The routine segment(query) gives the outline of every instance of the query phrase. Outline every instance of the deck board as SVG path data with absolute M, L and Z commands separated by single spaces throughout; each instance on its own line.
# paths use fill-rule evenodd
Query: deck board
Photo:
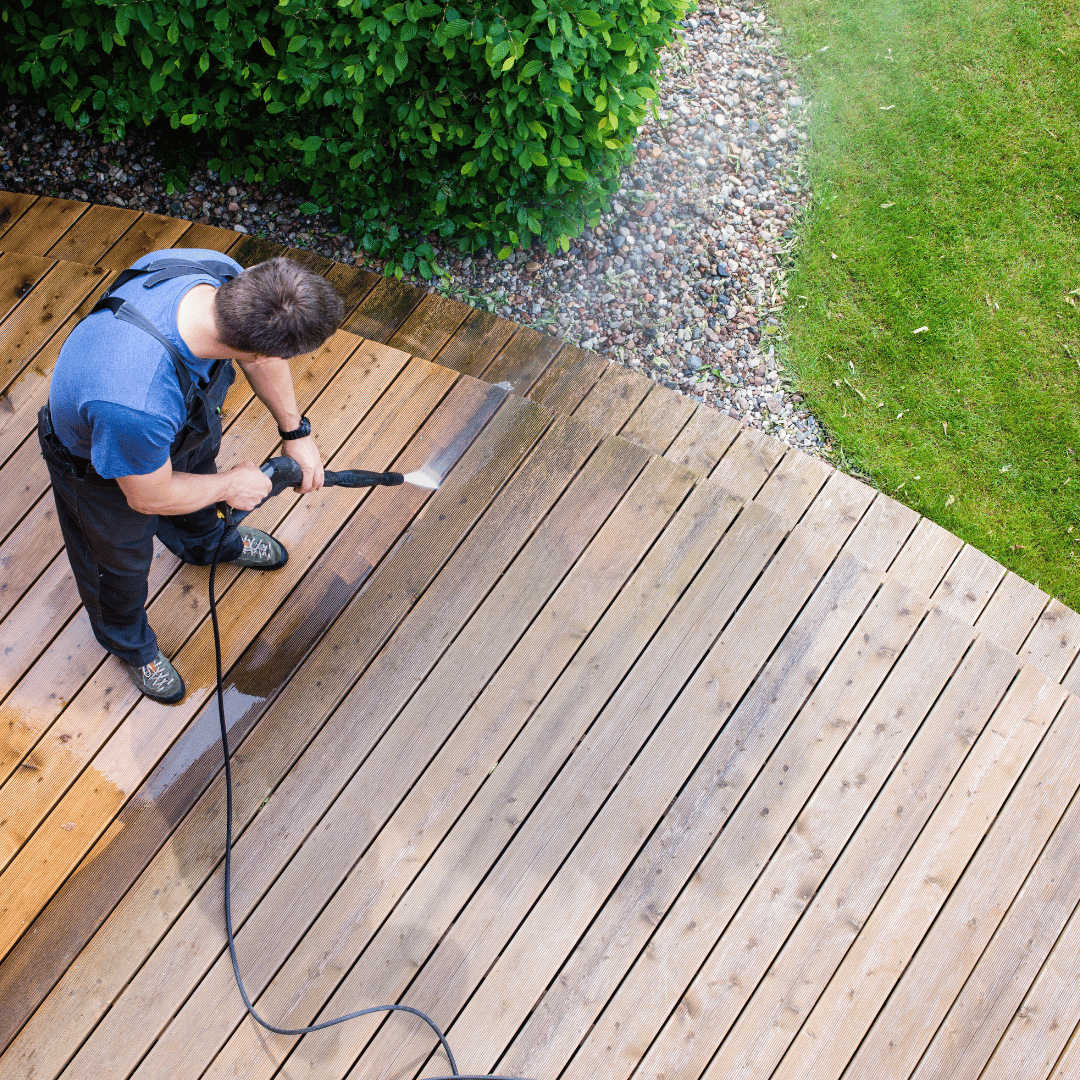
M 79 218 L 91 210 L 100 209 L 85 203 L 48 197 L 38 197 L 3 233 L 5 250 L 43 256 L 68 230 Z M 105 210 L 112 208 L 99 208 Z
M 814 458 L 568 343 L 375 274 L 265 241 L 155 215 L 0 193 L 0 333 L 8 334 L 0 422 L 0 560 L 0 1080 L 74 1078 L 430 1078 L 448 1071 L 430 1031 L 403 1017 L 362 1021 L 299 1040 L 264 1035 L 245 1019 L 223 944 L 221 906 L 224 799 L 203 569 L 184 566 L 158 545 L 150 573 L 150 617 L 189 683 L 189 698 L 172 708 L 143 699 L 92 637 L 61 547 L 33 427 L 61 341 L 121 265 L 160 245 L 229 251 L 245 265 L 282 252 L 327 275 L 346 300 L 346 330 L 293 367 L 298 392 L 328 463 L 405 470 L 429 463 L 446 482 L 435 494 L 408 487 L 282 495 L 252 515 L 290 547 L 290 563 L 272 576 L 220 568 L 218 585 L 236 792 L 234 907 L 242 966 L 260 1010 L 296 1024 L 389 999 L 427 1008 L 446 1029 L 463 1068 L 545 1078 L 788 1078 L 1072 1075 L 1079 1052 L 1080 863 L 1073 852 L 1080 804 L 1080 617 L 917 513 Z M 277 428 L 240 379 L 227 398 L 221 467 L 277 451 Z

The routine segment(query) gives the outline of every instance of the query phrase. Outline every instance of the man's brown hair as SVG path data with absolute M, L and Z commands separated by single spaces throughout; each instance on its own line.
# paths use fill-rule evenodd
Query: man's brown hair
M 214 312 L 219 338 L 230 348 L 259 355 L 289 358 L 314 350 L 333 334 L 342 318 L 343 305 L 332 285 L 321 276 L 288 258 L 277 257 L 249 268 L 216 290 Z

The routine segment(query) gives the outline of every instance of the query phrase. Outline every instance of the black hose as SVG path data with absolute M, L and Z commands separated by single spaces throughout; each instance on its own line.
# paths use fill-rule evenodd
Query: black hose
M 352 1019 L 375 1013 L 400 1011 L 414 1015 L 426 1022 L 435 1033 L 447 1056 L 452 1072 L 452 1077 L 436 1077 L 431 1080 L 518 1080 L 521 1078 L 482 1074 L 460 1074 L 449 1044 L 439 1026 L 422 1010 L 402 1004 L 389 1004 L 370 1007 L 313 1025 L 292 1029 L 278 1027 L 263 1019 L 254 1008 L 243 984 L 238 964 L 231 909 L 231 866 L 233 799 L 231 766 L 224 704 L 222 658 L 214 585 L 220 551 L 227 529 L 223 529 L 210 568 L 208 588 L 209 606 L 214 638 L 216 669 L 216 689 L 224 763 L 227 808 L 224 886 L 224 911 L 229 950 L 236 983 L 247 1011 L 258 1024 L 274 1033 L 287 1036 L 300 1036 L 327 1028 Z

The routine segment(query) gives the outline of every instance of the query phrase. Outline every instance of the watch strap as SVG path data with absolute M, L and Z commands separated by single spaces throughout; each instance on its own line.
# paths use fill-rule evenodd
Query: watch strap
M 294 430 L 286 432 L 278 428 L 279 436 L 284 440 L 295 440 L 309 436 L 311 430 L 309 421 L 306 416 L 302 416 L 300 426 Z

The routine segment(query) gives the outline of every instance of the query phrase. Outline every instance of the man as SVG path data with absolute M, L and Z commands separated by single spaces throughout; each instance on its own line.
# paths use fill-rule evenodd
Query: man
M 220 252 L 203 250 L 157 251 L 138 260 L 68 337 L 55 364 L 48 405 L 39 413 L 39 436 L 49 471 L 67 553 L 96 639 L 126 665 L 140 691 L 164 703 L 178 702 L 185 694 L 182 678 L 160 650 L 145 611 L 154 534 L 184 562 L 205 566 L 215 559 L 268 571 L 284 565 L 288 552 L 268 534 L 243 526 L 233 527 L 216 511 L 219 503 L 250 511 L 270 493 L 271 481 L 250 461 L 218 475 L 215 462 L 221 438 L 220 410 L 238 362 L 254 392 L 277 421 L 285 452 L 303 467 L 302 493 L 320 489 L 324 470 L 307 421 L 298 410 L 288 360 L 318 347 L 337 329 L 343 304 L 327 280 L 284 258 L 274 259 L 245 270 Z

